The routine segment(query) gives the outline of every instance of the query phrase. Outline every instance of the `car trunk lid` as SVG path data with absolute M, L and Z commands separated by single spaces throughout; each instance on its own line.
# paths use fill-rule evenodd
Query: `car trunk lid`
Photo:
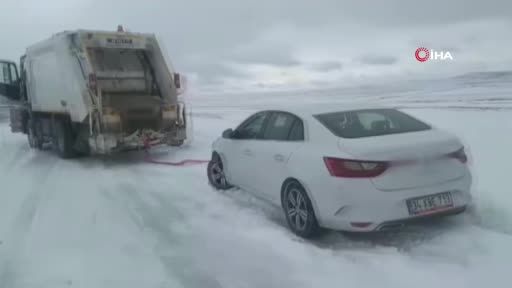
M 463 164 L 457 159 L 449 155 L 463 147 L 460 142 L 454 135 L 435 129 L 422 131 L 379 136 L 349 139 L 340 138 L 338 144 L 341 149 L 353 155 L 355 160 L 384 161 L 389 163 L 387 170 L 380 175 L 370 179 L 377 189 L 385 191 L 392 191 L 434 185 L 462 177 L 465 172 Z

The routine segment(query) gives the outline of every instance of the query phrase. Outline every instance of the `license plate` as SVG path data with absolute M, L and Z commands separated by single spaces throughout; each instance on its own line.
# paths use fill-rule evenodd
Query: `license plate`
M 409 199 L 406 201 L 410 216 L 411 215 L 424 215 L 433 213 L 441 211 L 453 207 L 453 201 L 452 196 L 450 192 L 446 192 L 433 195 L 425 196 Z
M 134 42 L 133 39 L 127 38 L 107 38 L 105 42 L 107 43 L 105 43 L 107 47 L 126 48 L 131 48 L 134 46 Z

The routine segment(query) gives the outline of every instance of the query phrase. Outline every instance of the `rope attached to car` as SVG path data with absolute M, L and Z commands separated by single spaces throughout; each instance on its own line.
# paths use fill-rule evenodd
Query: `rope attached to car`
M 210 162 L 209 160 L 205 160 L 187 159 L 180 161 L 174 162 L 170 161 L 166 161 L 156 160 L 152 158 L 149 152 L 149 151 L 151 147 L 150 141 L 146 140 L 144 142 L 144 154 L 145 152 L 144 161 L 147 163 L 155 164 L 160 165 L 175 166 L 179 166 L 198 165 L 205 164 Z

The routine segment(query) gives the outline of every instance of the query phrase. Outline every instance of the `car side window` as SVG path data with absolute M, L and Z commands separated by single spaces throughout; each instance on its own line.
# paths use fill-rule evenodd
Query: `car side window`
M 266 120 L 268 115 L 269 114 L 265 112 L 261 112 L 254 115 L 247 120 L 243 123 L 236 130 L 236 139 L 257 139 L 261 138 L 261 134 Z
M 269 118 L 269 122 L 266 128 L 263 137 L 266 140 L 272 140 L 285 141 L 290 140 L 290 135 L 292 131 L 295 134 L 300 134 L 300 131 L 293 131 L 294 125 L 297 120 L 300 121 L 297 117 L 291 114 L 287 113 L 280 112 L 276 112 Z M 300 127 L 297 127 L 296 130 L 300 130 Z M 297 137 L 296 135 L 293 137 Z
M 304 128 L 303 121 L 297 118 L 291 128 L 288 138 L 289 141 L 303 141 L 304 139 Z

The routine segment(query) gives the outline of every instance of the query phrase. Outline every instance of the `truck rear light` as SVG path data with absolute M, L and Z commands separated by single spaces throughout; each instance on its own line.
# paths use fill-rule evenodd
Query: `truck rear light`
M 171 121 L 176 121 L 178 118 L 178 111 L 177 106 L 173 105 L 171 106 L 169 106 L 162 109 L 162 117 L 164 120 Z
M 103 121 L 107 123 L 119 123 L 121 122 L 121 118 L 119 114 L 105 114 L 107 115 L 103 115 Z
M 97 82 L 97 78 L 95 74 L 91 73 L 90 75 L 89 73 L 89 89 L 93 91 L 96 95 L 98 91 Z
M 447 156 L 451 158 L 454 158 L 458 160 L 462 163 L 467 163 L 468 159 L 464 149 L 464 147 L 462 147 L 462 148 L 454 152 L 448 154 Z
M 106 132 L 121 132 L 122 130 L 122 124 L 121 115 L 117 113 L 111 112 L 109 114 L 105 114 L 102 116 L 103 128 Z
M 176 89 L 181 89 L 182 87 L 181 75 L 178 73 L 174 73 L 173 77 L 174 83 Z
M 370 178 L 378 176 L 382 174 L 389 166 L 389 162 L 375 161 L 369 161 L 353 160 L 336 158 L 328 157 L 324 157 L 324 162 L 331 176 L 337 177 L 354 178 Z

